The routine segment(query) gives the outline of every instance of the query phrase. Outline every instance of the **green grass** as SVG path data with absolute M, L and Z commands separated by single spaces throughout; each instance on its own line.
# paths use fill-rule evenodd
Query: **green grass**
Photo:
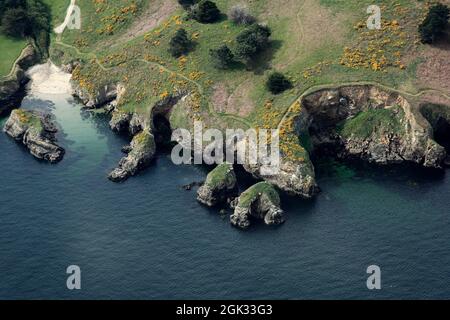
M 243 26 L 235 26 L 229 19 L 213 24 L 201 24 L 194 21 L 185 21 L 183 15 L 179 20 L 182 24 L 177 24 L 172 20 L 157 28 L 157 35 L 150 29 L 146 37 L 142 36 L 113 48 L 103 45 L 116 38 L 129 24 L 132 19 L 137 18 L 147 2 L 137 0 L 138 10 L 134 15 L 127 15 L 123 22 L 118 23 L 111 35 L 100 33 L 105 23 L 98 23 L 131 2 L 127 0 L 126 3 L 107 2 L 103 11 L 96 13 L 97 5 L 90 1 L 80 3 L 84 19 L 81 32 L 74 30 L 65 31 L 62 39 L 65 43 L 75 46 L 84 53 L 89 53 L 97 56 L 106 67 L 118 67 L 110 72 L 99 71 L 98 66 L 90 64 L 90 55 L 84 55 L 87 65 L 82 72 L 87 77 L 95 79 L 95 83 L 102 85 L 106 81 L 119 81 L 125 77 L 134 77 L 136 86 L 130 86 L 129 97 L 122 107 L 126 110 L 140 110 L 145 112 L 158 96 L 167 91 L 171 92 L 178 88 L 166 80 L 168 75 L 147 67 L 142 63 L 137 67 L 132 61 L 150 56 L 171 70 L 188 77 L 194 72 L 200 75 L 194 80 L 202 86 L 203 99 L 201 108 L 209 117 L 208 106 L 216 84 L 224 83 L 230 93 L 245 81 L 249 79 L 248 96 L 256 107 L 246 118 L 256 125 L 262 117 L 262 106 L 268 100 L 273 100 L 274 110 L 279 112 L 279 120 L 282 114 L 303 91 L 317 85 L 353 81 L 378 81 L 397 87 L 411 78 L 410 70 L 400 70 L 396 68 L 389 68 L 384 72 L 377 72 L 360 68 L 350 68 L 340 65 L 338 61 L 342 54 L 344 46 L 349 45 L 358 36 L 353 28 L 354 24 L 367 16 L 364 9 L 371 1 L 321 1 L 335 13 L 345 14 L 351 8 L 351 13 L 342 23 L 345 41 L 323 43 L 311 51 L 307 49 L 295 54 L 299 42 L 291 28 L 298 23 L 296 14 L 286 13 L 285 19 L 280 19 L 278 15 L 267 16 L 267 7 L 270 2 L 262 1 L 249 4 L 253 12 L 262 14 L 260 22 L 267 22 L 273 31 L 272 39 L 273 47 L 260 57 L 260 62 L 255 70 L 248 70 L 242 65 L 227 71 L 217 71 L 210 62 L 209 50 L 226 42 L 233 50 L 235 46 L 234 39 L 243 30 Z M 178 60 L 171 57 L 167 50 L 169 40 L 179 27 L 185 28 L 191 36 L 198 35 L 195 48 L 187 57 L 187 63 L 181 69 Z M 279 95 L 271 95 L 264 86 L 267 75 L 273 66 L 286 60 L 290 56 L 295 56 L 294 60 L 283 70 L 295 84 L 294 88 Z M 324 61 L 330 62 L 313 76 L 306 78 L 302 76 L 305 71 Z M 240 1 L 224 0 L 216 0 L 221 12 L 227 12 L 230 6 Z M 387 19 L 395 16 L 390 1 L 380 1 L 387 6 L 383 17 Z M 132 72 L 139 68 L 152 73 L 147 76 Z M 70 56 L 74 57 L 74 51 L 56 45 L 57 50 L 70 51 Z M 185 15 L 180 8 L 175 14 Z M 308 42 L 300 45 L 308 47 Z M 145 98 L 136 99 L 138 95 Z
M 66 43 L 77 46 L 81 49 L 90 51 L 98 49 L 100 42 L 107 47 L 114 44 L 113 40 L 124 31 L 148 4 L 150 0 L 140 0 L 102 1 L 85 0 L 81 1 L 76 1 L 81 10 L 81 30 L 72 30 L 66 29 L 62 36 L 62 40 Z M 55 12 L 55 18 L 59 18 L 59 22 L 54 22 L 54 26 L 62 23 L 64 19 L 64 13 L 61 17 L 61 5 L 57 4 L 58 0 L 46 0 L 52 6 L 52 12 Z
M 70 3 L 70 0 L 43 0 L 43 1 L 50 9 L 53 25 L 52 27 L 55 27 L 63 22 L 66 14 L 66 11 Z
M 3 77 L 9 74 L 15 61 L 19 56 L 21 52 L 26 46 L 28 43 L 28 41 L 24 39 L 16 39 L 10 38 L 0 34 L 0 45 L 1 49 L 0 70 L 0 77 Z
M 205 184 L 214 188 L 218 186 L 223 184 L 228 185 L 229 181 L 232 177 L 231 173 L 230 175 L 230 170 L 232 170 L 232 166 L 230 164 L 226 163 L 222 163 L 209 173 L 206 181 Z
M 20 122 L 27 125 L 28 126 L 33 130 L 37 132 L 41 132 L 42 130 L 42 125 L 41 118 L 35 114 L 31 112 L 23 110 L 24 109 L 17 109 L 12 112 L 15 112 L 18 117 Z
M 386 132 L 398 135 L 405 131 L 401 122 L 404 117 L 404 113 L 400 107 L 396 106 L 389 109 L 370 109 L 366 111 L 362 111 L 358 115 L 351 119 L 346 121 L 339 126 L 339 131 L 342 136 L 346 138 L 354 137 L 366 139 L 375 133 L 386 133 Z
M 247 207 L 251 205 L 259 196 L 265 194 L 275 205 L 279 205 L 280 201 L 279 194 L 271 184 L 266 182 L 259 182 L 248 189 L 242 193 L 239 199 L 239 206 L 243 207 Z

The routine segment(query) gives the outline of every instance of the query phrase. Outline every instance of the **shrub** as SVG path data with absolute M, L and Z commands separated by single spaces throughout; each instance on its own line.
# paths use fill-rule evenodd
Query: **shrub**
M 221 13 L 217 6 L 214 2 L 207 0 L 201 0 L 201 1 L 192 7 L 190 15 L 193 18 L 199 22 L 204 23 L 213 23 L 219 20 L 220 18 Z
M 444 34 L 445 30 L 448 25 L 448 21 L 450 14 L 450 9 L 446 6 L 442 4 L 436 4 L 435 6 L 431 7 L 424 21 L 419 27 L 419 32 L 423 43 L 432 43 L 434 42 Z
M 258 25 L 256 24 L 251 26 L 238 35 L 236 39 L 237 44 L 236 51 L 237 56 L 247 61 L 252 59 L 263 50 L 269 46 L 269 38 L 271 34 L 270 29 L 266 26 Z
M 17 38 L 32 37 L 36 40 L 44 37 L 43 34 L 45 33 L 47 37 L 50 30 L 50 8 L 41 0 L 0 0 L 0 31 L 6 35 Z M 46 46 L 41 48 L 46 50 Z
M 178 2 L 183 8 L 187 9 L 194 5 L 199 1 L 197 0 L 178 0 Z
M 289 79 L 286 78 L 283 74 L 278 72 L 273 72 L 268 78 L 266 85 L 269 90 L 270 91 L 274 94 L 279 94 L 292 87 L 292 84 Z
M 169 52 L 175 57 L 179 57 L 182 55 L 187 53 L 190 49 L 192 45 L 192 41 L 188 38 L 188 35 L 185 29 L 179 29 L 172 38 L 169 43 Z
M 239 24 L 245 24 L 249 25 L 255 23 L 257 19 L 253 16 L 252 16 L 247 6 L 246 5 L 238 4 L 239 5 L 234 5 L 229 11 L 228 15 L 229 17 L 234 23 Z
M 227 45 L 223 45 L 217 49 L 211 49 L 210 51 L 210 55 L 212 59 L 214 66 L 219 69 L 226 69 L 230 67 L 234 60 L 234 56 L 232 52 Z

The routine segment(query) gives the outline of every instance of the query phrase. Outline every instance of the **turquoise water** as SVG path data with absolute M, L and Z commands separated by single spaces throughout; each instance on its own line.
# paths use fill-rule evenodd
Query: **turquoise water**
M 271 228 L 258 224 L 245 232 L 232 228 L 227 218 L 201 206 L 195 201 L 195 193 L 182 190 L 181 185 L 204 179 L 206 171 L 199 167 L 173 165 L 167 155 L 160 155 L 150 169 L 122 184 L 111 183 L 105 177 L 121 157 L 120 148 L 127 140 L 110 132 L 105 118 L 80 112 L 79 106 L 62 96 L 48 96 L 52 103 L 26 99 L 22 107 L 46 106 L 51 109 L 61 127 L 60 140 L 67 152 L 63 161 L 56 165 L 50 165 L 36 160 L 22 147 L 2 133 L 0 137 L 0 166 L 2 170 L 0 190 L 0 299 L 80 298 L 169 299 L 229 299 L 370 298 L 450 298 L 450 183 L 449 176 L 416 170 L 395 168 L 376 169 L 327 163 L 319 167 L 319 183 L 324 191 L 314 202 L 283 197 L 287 220 L 283 226 Z M 370 292 L 366 287 L 366 268 L 373 264 L 380 265 L 382 272 L 382 290 Z M 80 266 L 82 273 L 82 289 L 76 292 L 66 289 L 66 267 L 74 264 Z

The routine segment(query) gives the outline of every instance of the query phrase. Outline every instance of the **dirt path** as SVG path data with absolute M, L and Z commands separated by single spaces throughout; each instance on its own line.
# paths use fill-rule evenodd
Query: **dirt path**
M 296 53 L 291 59 L 286 62 L 279 65 L 280 68 L 283 69 L 289 65 L 294 61 L 296 60 L 298 55 L 302 53 L 304 50 L 304 39 L 305 37 L 304 28 L 303 24 L 301 20 L 301 16 L 307 0 L 302 0 L 302 2 L 298 11 L 296 15 L 296 22 L 298 25 L 298 39 L 296 49 Z
M 69 7 L 67 8 L 66 15 L 64 22 L 60 25 L 58 27 L 54 28 L 54 32 L 59 35 L 60 34 L 62 34 L 69 23 L 72 14 L 76 3 L 76 0 L 71 0 Z

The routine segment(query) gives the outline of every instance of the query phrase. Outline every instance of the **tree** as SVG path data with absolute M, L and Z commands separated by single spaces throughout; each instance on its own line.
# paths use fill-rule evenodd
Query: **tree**
M 26 9 L 26 0 L 0 0 L 0 23 L 5 13 L 8 9 L 19 8 Z
M 13 8 L 5 11 L 3 17 L 1 21 L 1 30 L 5 35 L 16 38 L 22 38 L 29 35 L 31 31 L 31 27 L 30 20 L 27 13 L 25 9 L 21 8 Z
M 210 51 L 210 55 L 212 59 L 214 66 L 219 69 L 226 69 L 230 67 L 234 60 L 234 55 L 227 45 L 223 45 L 216 49 L 211 49 Z
M 190 50 L 192 43 L 192 42 L 188 37 L 188 35 L 185 29 L 179 29 L 172 38 L 169 43 L 169 52 L 175 57 L 179 57 L 184 54 L 185 54 Z
M 219 20 L 220 18 L 221 13 L 217 6 L 214 2 L 207 0 L 202 0 L 194 6 L 192 7 L 191 16 L 196 20 L 199 22 L 204 23 L 213 23 Z
M 248 28 L 238 35 L 236 39 L 237 42 L 236 55 L 245 60 L 251 60 L 258 54 L 263 50 L 268 47 L 269 43 L 269 38 L 271 34 L 269 27 L 256 24 Z
M 283 74 L 278 72 L 273 72 L 268 78 L 266 85 L 269 90 L 270 91 L 274 94 L 279 94 L 292 87 L 292 84 L 289 79 L 286 78 Z
M 419 27 L 419 32 L 423 43 L 427 43 L 431 44 L 441 37 L 445 30 L 448 25 L 448 21 L 450 16 L 450 9 L 446 5 L 440 4 L 436 4 L 435 6 L 431 7 L 425 19 Z
M 230 18 L 234 23 L 239 25 L 244 24 L 248 25 L 252 24 L 256 22 L 256 17 L 252 16 L 247 6 L 239 4 L 232 6 L 230 10 L 229 11 L 228 15 Z

